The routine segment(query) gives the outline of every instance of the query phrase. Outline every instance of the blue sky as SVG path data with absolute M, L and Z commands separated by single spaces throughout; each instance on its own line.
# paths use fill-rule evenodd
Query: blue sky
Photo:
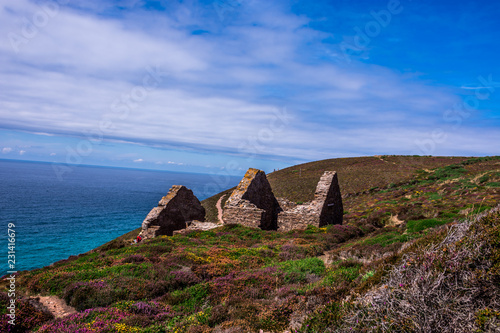
M 104 1 L 60 0 L 56 1 L 0 0 L 0 158 L 211 173 L 227 170 L 239 175 L 250 166 L 269 171 L 302 162 L 327 158 L 387 154 L 452 155 L 499 155 L 500 129 L 499 3 L 487 1 L 352 1 L 348 0 L 304 1 L 217 0 L 213 1 L 142 1 L 138 0 Z

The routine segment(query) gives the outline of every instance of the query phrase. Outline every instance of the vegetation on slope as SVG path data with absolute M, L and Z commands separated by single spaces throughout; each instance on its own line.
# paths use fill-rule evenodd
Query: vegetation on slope
M 391 269 L 386 279 L 371 291 L 346 302 L 334 302 L 318 308 L 306 321 L 306 328 L 300 332 L 474 332 L 497 332 L 500 327 L 500 205 L 490 212 L 475 219 L 452 225 L 446 232 L 440 231 L 444 238 L 440 243 L 418 243 L 401 253 L 402 259 Z
M 488 331 L 498 323 L 500 307 L 496 302 L 499 271 L 499 217 L 497 211 L 473 223 L 460 222 L 498 204 L 500 196 L 500 159 L 495 157 L 474 159 L 456 158 L 414 158 L 382 157 L 361 159 L 350 169 L 351 175 L 342 186 L 341 169 L 337 169 L 344 193 L 345 225 L 283 233 L 257 230 L 231 224 L 205 232 L 195 231 L 171 237 L 160 237 L 130 246 L 134 231 L 91 252 L 42 269 L 21 273 L 17 281 L 24 292 L 58 295 L 82 312 L 64 319 L 47 320 L 38 309 L 31 310 L 43 318 L 35 324 L 40 332 L 90 332 L 93 326 L 100 332 L 258 332 L 282 332 L 287 329 L 295 332 L 396 331 L 436 332 L 457 327 L 456 331 Z M 370 180 L 376 172 L 370 163 L 385 163 L 390 170 L 398 160 L 414 167 L 411 171 L 387 172 L 384 181 Z M 446 310 L 455 306 L 471 316 L 464 318 Z M 421 314 L 409 310 L 408 303 L 426 307 Z M 439 296 L 440 304 L 425 296 L 431 288 Z M 291 179 L 282 192 L 295 188 Z M 315 166 L 318 179 L 324 169 Z M 455 289 L 449 284 L 453 281 L 459 281 Z M 315 188 L 317 179 L 308 185 Z M 460 326 L 453 318 L 460 318 Z M 295 200 L 306 200 L 305 196 Z
M 298 165 L 284 169 L 268 174 L 268 179 L 276 197 L 283 197 L 295 202 L 302 203 L 312 200 L 318 182 L 324 171 L 337 171 L 342 195 L 347 196 L 352 196 L 372 189 L 383 188 L 390 184 L 398 184 L 409 180 L 413 178 L 417 170 L 438 168 L 465 161 L 467 157 L 437 157 L 415 156 L 381 156 L 371 157 L 342 158 L 325 160 Z M 217 221 L 217 212 L 215 205 L 220 196 L 232 192 L 233 188 L 205 200 L 201 203 L 206 207 L 208 221 Z

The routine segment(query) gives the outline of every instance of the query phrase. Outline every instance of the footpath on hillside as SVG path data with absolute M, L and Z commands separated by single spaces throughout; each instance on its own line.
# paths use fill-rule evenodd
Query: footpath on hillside
M 220 223 L 224 223 L 223 218 L 223 211 L 221 205 L 222 201 L 226 195 L 222 195 L 219 199 L 216 204 L 216 206 L 218 213 L 218 219 Z
M 44 306 L 53 314 L 55 318 L 62 318 L 72 314 L 77 313 L 76 309 L 70 306 L 68 306 L 64 300 L 56 296 L 37 296 L 35 297 L 30 297 L 33 299 L 37 299 Z

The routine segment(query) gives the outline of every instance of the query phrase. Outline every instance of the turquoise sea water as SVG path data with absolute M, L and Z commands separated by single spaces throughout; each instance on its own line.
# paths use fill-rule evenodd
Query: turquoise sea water
M 15 233 L 15 271 L 28 270 L 45 266 L 62 259 L 88 251 L 140 226 L 147 214 L 168 191 L 172 185 L 184 185 L 191 189 L 200 201 L 223 190 L 236 185 L 240 179 L 236 177 L 224 177 L 224 183 L 215 180 L 211 175 L 84 166 L 72 167 L 72 171 L 64 174 L 63 180 L 59 180 L 52 164 L 0 160 L 0 277 L 10 270 L 8 263 L 8 225 L 13 222 Z

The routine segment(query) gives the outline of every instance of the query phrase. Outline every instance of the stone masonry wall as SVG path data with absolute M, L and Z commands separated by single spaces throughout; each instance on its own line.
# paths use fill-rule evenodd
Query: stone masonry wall
M 230 208 L 225 208 L 223 217 L 225 222 L 240 224 L 249 227 L 255 228 L 259 228 L 263 220 L 265 211 L 261 209 L 254 207 L 228 207 Z
M 257 169 L 250 168 L 245 175 L 224 206 L 223 219 L 226 223 L 237 223 L 253 227 L 257 227 L 266 230 L 277 230 L 277 214 L 279 209 L 279 205 L 274 195 L 264 172 Z
M 157 207 L 153 208 L 142 223 L 141 237 L 145 239 L 155 237 L 161 235 L 173 235 L 173 231 L 186 228 L 188 222 L 195 220 L 204 221 L 205 217 L 205 210 L 198 199 L 194 195 L 192 191 L 184 186 L 174 185 L 166 196 L 162 198 Z
M 343 220 L 343 212 L 344 212 L 341 194 L 338 180 L 337 173 L 332 171 L 327 171 L 322 176 L 316 190 L 315 196 L 315 200 L 322 201 L 322 208 L 320 214 L 319 227 L 332 224 L 342 224 Z
M 305 204 L 286 209 L 278 214 L 278 231 L 287 231 L 295 229 L 305 229 L 309 224 L 318 227 L 322 227 L 329 224 L 342 224 L 343 218 L 343 207 L 340 189 L 338 183 L 337 173 L 333 171 L 326 171 L 322 176 L 317 186 L 314 198 L 310 203 Z

